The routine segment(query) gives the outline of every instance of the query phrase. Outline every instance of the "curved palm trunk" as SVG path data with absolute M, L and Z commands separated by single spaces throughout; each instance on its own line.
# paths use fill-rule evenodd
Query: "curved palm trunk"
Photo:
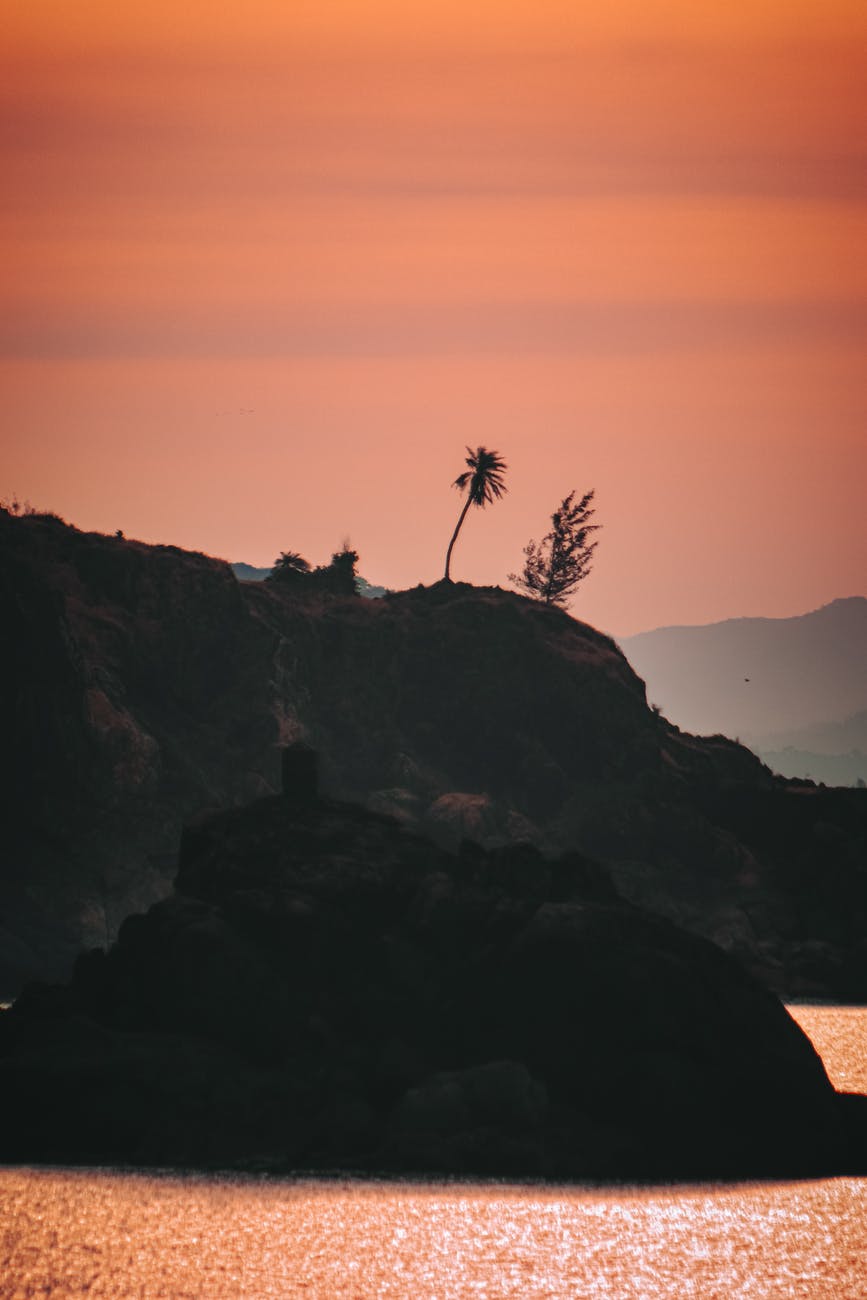
M 451 581 L 450 576 L 450 561 L 453 548 L 463 523 L 471 502 L 471 496 L 468 494 L 458 521 L 447 550 L 444 579 L 446 581 Z

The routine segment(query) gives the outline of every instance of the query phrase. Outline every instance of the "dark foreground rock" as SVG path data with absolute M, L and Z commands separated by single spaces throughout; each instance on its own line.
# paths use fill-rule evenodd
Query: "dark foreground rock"
M 272 797 L 198 823 L 185 831 L 175 896 L 125 920 L 115 947 L 82 956 L 69 987 L 31 986 L 0 1020 L 0 1157 L 7 1161 L 118 1162 L 274 1169 L 336 1169 L 572 1178 L 639 1179 L 802 1175 L 867 1169 L 863 1099 L 838 1098 L 809 1042 L 774 997 L 712 944 L 619 900 L 604 870 L 577 853 L 548 861 L 526 844 L 486 852 L 468 842 L 453 856 L 390 820 L 353 805 Z

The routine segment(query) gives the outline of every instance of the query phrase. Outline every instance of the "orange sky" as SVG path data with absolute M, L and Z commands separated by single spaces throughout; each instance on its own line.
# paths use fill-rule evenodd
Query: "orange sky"
M 501 583 L 566 492 L 596 487 L 600 535 L 595 570 L 576 596 L 573 612 L 618 635 L 665 623 L 802 612 L 839 595 L 866 593 L 864 341 L 867 337 L 867 8 L 848 0 L 770 0 L 734 6 L 721 0 L 616 0 L 585 15 L 572 0 L 466 3 L 329 0 L 216 5 L 36 0 L 5 15 L 0 70 L 4 198 L 0 211 L 0 375 L 5 413 L 0 487 L 79 524 L 265 564 L 290 547 L 320 563 L 349 536 L 370 579 L 397 587 L 437 579 L 460 502 L 450 488 L 468 443 L 496 447 L 510 464 L 508 498 L 468 519 L 453 562 L 454 577 Z

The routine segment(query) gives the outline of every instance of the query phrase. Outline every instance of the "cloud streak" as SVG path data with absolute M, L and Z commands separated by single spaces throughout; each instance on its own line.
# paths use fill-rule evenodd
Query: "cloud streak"
M 616 526 L 639 539 L 647 566 L 672 574 L 674 538 L 666 551 L 647 503 L 672 489 L 671 424 L 689 431 L 696 457 L 678 460 L 678 490 L 706 503 L 702 466 L 713 460 L 731 503 L 746 487 L 717 454 L 733 426 L 748 431 L 763 478 L 749 499 L 772 502 L 766 531 L 797 574 L 818 563 L 796 521 L 814 505 L 813 483 L 853 474 L 854 429 L 863 428 L 863 352 L 867 330 L 867 90 L 863 73 L 867 12 L 852 0 L 769 0 L 745 6 L 689 0 L 628 0 L 581 8 L 571 0 L 326 1 L 320 4 L 148 5 L 42 0 L 11 13 L 0 71 L 1 254 L 0 345 L 16 381 L 10 488 L 37 500 L 40 481 L 62 496 L 49 502 L 77 519 L 79 502 L 96 511 L 95 465 L 112 464 L 112 483 L 125 485 L 113 513 L 156 510 L 159 478 L 123 471 L 132 446 L 169 448 L 180 479 L 174 516 L 161 497 L 159 532 L 226 552 L 228 541 L 197 542 L 183 510 L 199 510 L 202 529 L 218 528 L 192 484 L 207 464 L 211 497 L 232 497 L 244 458 L 229 445 L 213 456 L 212 388 L 229 407 L 254 407 L 269 480 L 303 473 L 322 444 L 359 459 L 345 509 L 361 484 L 372 520 L 391 507 L 387 482 L 397 440 L 412 430 L 412 457 L 427 472 L 426 445 L 509 435 L 508 460 L 531 474 L 539 424 L 549 429 L 548 484 L 539 482 L 520 533 L 537 534 L 552 504 L 596 466 L 599 487 L 630 499 Z M 863 559 L 863 519 L 829 492 L 815 505 L 827 534 L 825 582 L 788 613 L 837 595 L 833 556 Z M 616 528 L 605 534 L 615 591 L 640 597 L 627 572 L 631 541 L 614 558 Z M 256 514 L 256 561 L 289 544 Z M 665 600 L 687 599 L 704 584 L 697 570 L 665 586 Z M 779 477 L 779 459 L 762 451 L 785 442 L 794 420 L 803 434 Z M 659 444 L 659 460 L 641 459 L 641 488 L 628 488 L 631 459 Z M 690 621 L 696 612 L 660 607 L 655 621 Z M 226 374 L 244 376 L 240 393 L 220 391 Z M 605 614 L 608 626 L 637 628 L 633 617 Z M 410 571 L 371 574 L 389 582 L 411 581 Z M 289 429 L 297 465 L 280 461 Z M 111 422 L 103 411 L 103 388 L 112 389 Z M 616 444 L 617 460 L 591 451 Z

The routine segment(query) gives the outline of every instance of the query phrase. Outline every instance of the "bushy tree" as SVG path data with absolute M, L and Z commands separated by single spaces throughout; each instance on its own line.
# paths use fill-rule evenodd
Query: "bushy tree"
M 468 446 L 466 461 L 468 469 L 459 475 L 452 485 L 460 491 L 467 491 L 467 497 L 448 547 L 446 558 L 444 580 L 450 582 L 450 563 L 452 551 L 470 505 L 482 507 L 505 494 L 507 490 L 503 481 L 503 474 L 507 467 L 498 453 L 480 446 L 474 451 Z
M 293 551 L 282 552 L 275 561 L 270 575 L 272 579 L 282 582 L 298 582 L 310 574 L 311 567 L 308 561 L 298 553 Z
M 357 594 L 357 573 L 356 568 L 359 558 L 358 553 L 350 547 L 349 540 L 343 542 L 341 550 L 333 554 L 329 568 L 317 570 L 318 573 L 323 575 L 323 584 L 326 589 L 338 594 Z
M 509 574 L 509 579 L 528 595 L 547 604 L 565 605 L 569 596 L 590 571 L 592 557 L 598 542 L 589 540 L 590 535 L 602 526 L 588 522 L 594 514 L 594 491 L 590 490 L 576 503 L 574 490 L 565 498 L 551 517 L 552 529 L 538 544 L 532 539 L 524 549 L 525 561 L 521 574 Z
M 308 561 L 295 551 L 282 552 L 273 566 L 270 578 L 285 588 L 290 588 L 298 594 L 306 593 L 310 594 L 323 593 L 342 595 L 357 595 L 357 565 L 359 556 L 346 540 L 340 550 L 333 553 L 329 564 L 312 568 Z

